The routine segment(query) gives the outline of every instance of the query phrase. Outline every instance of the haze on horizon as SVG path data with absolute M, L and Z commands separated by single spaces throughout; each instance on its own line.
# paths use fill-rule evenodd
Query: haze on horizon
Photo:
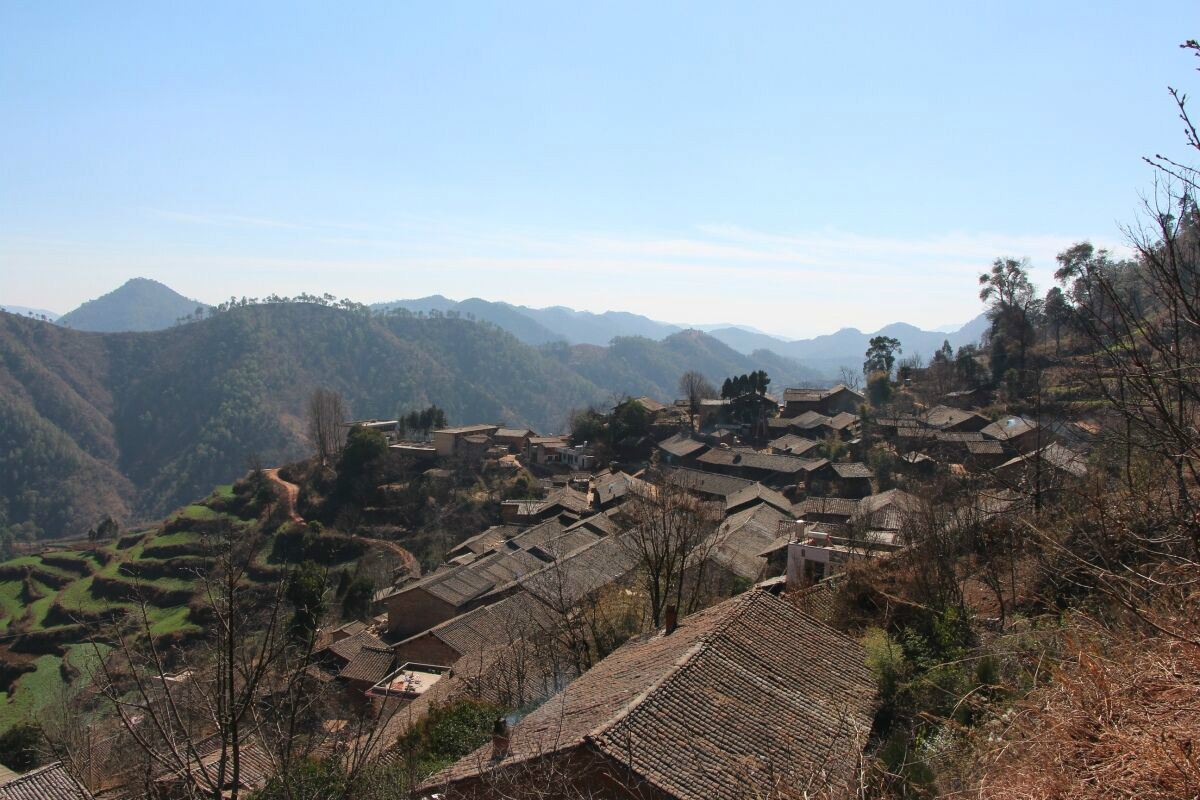
M 705 4 L 610 4 L 601 9 L 554 4 L 405 6 L 373 2 L 344 8 L 276 3 L 146 7 L 5 5 L 0 11 L 6 42 L 0 61 L 0 302 L 64 311 L 142 275 L 207 303 L 236 296 L 327 292 L 369 303 L 434 294 L 599 311 L 621 309 L 676 323 L 736 322 L 793 338 L 902 320 L 931 329 L 970 319 L 981 310 L 974 279 L 997 255 L 1029 256 L 1043 292 L 1057 252 L 1080 238 L 1118 247 L 1152 181 L 1142 155 L 1173 152 L 1180 136 L 1165 87 L 1197 88 L 1177 32 L 1200 20 L 1194 2 L 1019 4 L 981 6 L 868 4 L 851 10 L 767 3 L 748 8 Z

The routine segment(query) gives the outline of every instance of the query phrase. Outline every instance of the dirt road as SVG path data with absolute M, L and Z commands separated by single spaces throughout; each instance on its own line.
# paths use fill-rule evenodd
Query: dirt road
M 299 493 L 299 487 L 295 484 L 280 478 L 278 467 L 263 470 L 267 477 L 279 487 L 284 504 L 284 508 L 290 520 L 299 524 L 304 524 L 305 520 L 299 514 L 296 509 Z M 399 559 L 406 570 L 419 574 L 420 568 L 416 558 L 407 549 L 395 542 L 367 537 L 356 534 L 350 534 L 356 539 L 367 545 L 389 551 Z

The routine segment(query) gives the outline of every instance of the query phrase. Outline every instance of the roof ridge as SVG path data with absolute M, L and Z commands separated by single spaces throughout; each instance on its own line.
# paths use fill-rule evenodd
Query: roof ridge
M 699 636 L 692 646 L 676 659 L 668 669 L 641 692 L 625 704 L 619 711 L 583 736 L 583 741 L 593 743 L 625 719 L 648 698 L 672 678 L 682 672 L 717 636 L 721 634 L 750 603 L 766 593 L 756 587 L 729 601 L 730 609 L 725 612 L 722 619 L 710 630 Z

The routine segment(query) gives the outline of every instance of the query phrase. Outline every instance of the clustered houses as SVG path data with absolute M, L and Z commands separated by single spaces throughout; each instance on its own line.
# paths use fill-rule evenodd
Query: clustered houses
M 645 397 L 636 400 L 651 417 L 652 457 L 663 478 L 692 495 L 716 516 L 715 531 L 702 546 L 707 586 L 732 599 L 679 621 L 670 613 L 664 630 L 633 639 L 580 676 L 563 662 L 562 629 L 580 618 L 582 604 L 604 592 L 627 594 L 636 588 L 637 561 L 630 546 L 630 499 L 661 490 L 647 482 L 642 463 L 596 470 L 592 450 L 563 438 L 488 424 L 439 429 L 428 447 L 446 467 L 518 460 L 537 474 L 552 475 L 531 498 L 502 502 L 501 523 L 466 537 L 449 550 L 441 567 L 376 595 L 382 613 L 370 627 L 355 623 L 329 633 L 318 665 L 322 679 L 400 711 L 387 724 L 379 746 L 386 748 L 439 703 L 479 696 L 513 708 L 551 698 L 510 730 L 498 724 L 495 742 L 430 779 L 424 790 L 452 797 L 483 797 L 543 781 L 595 796 L 726 797 L 771 793 L 770 782 L 803 778 L 837 782 L 861 749 L 876 695 L 858 645 L 817 621 L 822 595 L 789 604 L 774 597 L 782 589 L 801 599 L 853 559 L 885 557 L 904 548 L 907 524 L 925 509 L 920 498 L 899 489 L 880 491 L 879 478 L 863 460 L 869 447 L 890 449 L 905 470 L 945 469 L 986 480 L 1004 490 L 995 513 L 1036 474 L 1039 491 L 1085 475 L 1087 428 L 1010 418 L 994 421 L 959 402 L 892 417 L 860 418 L 863 396 L 841 385 L 828 389 L 787 389 L 780 404 L 765 395 L 702 404 L 698 416 Z M 846 746 L 845 759 L 826 760 L 836 738 Z M 784 777 L 774 767 L 785 762 L 798 774 Z M 730 749 L 730 741 L 754 743 Z

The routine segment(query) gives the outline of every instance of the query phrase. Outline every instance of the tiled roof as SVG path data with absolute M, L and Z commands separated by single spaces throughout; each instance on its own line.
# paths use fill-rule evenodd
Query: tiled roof
M 734 511 L 749 505 L 768 505 L 772 506 L 780 511 L 790 513 L 792 504 L 784 495 L 759 483 L 755 483 L 725 498 L 725 512 Z
M 787 434 L 769 442 L 769 446 L 778 450 L 784 450 L 795 456 L 801 456 L 810 450 L 820 446 L 819 442 L 793 434 Z
M 499 584 L 507 583 L 522 575 L 540 568 L 545 563 L 524 549 L 506 549 L 487 554 L 467 564 L 456 565 L 441 569 L 413 583 L 401 587 L 395 594 L 423 590 L 454 607 L 460 607 L 490 591 Z
M 491 527 L 459 543 L 449 551 L 450 555 L 464 552 L 469 552 L 479 555 L 494 549 L 521 531 L 518 526 L 500 525 Z
M 429 779 L 427 788 L 474 778 L 547 754 L 586 747 L 623 765 L 666 796 L 687 800 L 720 800 L 770 794 L 779 779 L 798 784 L 822 769 L 844 779 L 857 758 L 870 727 L 876 686 L 860 644 L 771 595 L 756 589 L 686 618 L 671 635 L 652 634 L 631 640 L 513 727 L 506 757 L 490 761 L 490 744 Z
M 980 431 L 985 437 L 1003 442 L 1020 436 L 1036 429 L 1037 426 L 1035 422 L 1016 416 L 1009 416 L 984 427 Z
M 943 405 L 939 405 L 927 410 L 923 416 L 925 421 L 929 426 L 941 429 L 955 426 L 974 418 L 978 418 L 986 422 L 986 418 L 976 412 L 959 409 Z
M 498 429 L 498 426 L 486 424 L 474 424 L 447 428 L 436 430 L 433 433 L 456 434 L 454 435 L 481 433 L 482 432 L 490 432 Z
M 359 620 L 352 620 L 341 625 L 333 629 L 330 633 L 339 633 L 343 634 L 342 639 L 361 632 L 366 629 L 366 623 Z
M 665 410 L 667 406 L 647 396 L 641 396 L 643 397 L 634 398 L 634 402 L 638 403 L 647 411 L 653 413 Z
M 597 513 L 582 519 L 566 527 L 565 531 L 569 532 L 578 529 L 586 529 L 601 535 L 615 535 L 621 531 L 621 526 L 606 513 Z
M 979 432 L 959 431 L 939 431 L 935 434 L 935 438 L 940 442 L 953 443 L 962 443 L 979 442 L 984 440 L 983 434 Z
M 1084 477 L 1088 471 L 1085 457 L 1061 445 L 1055 443 L 1045 446 L 1040 450 L 1020 455 L 994 468 L 994 471 L 1002 471 L 1017 465 L 1028 464 L 1035 464 L 1039 456 L 1043 464 L 1053 467 L 1076 477 Z
M 622 537 L 606 537 L 565 556 L 535 572 L 521 578 L 518 582 L 521 588 L 555 608 L 561 609 L 576 602 L 592 592 L 608 585 L 629 573 L 637 564 L 631 547 L 627 547 Z
M 810 410 L 788 420 L 789 426 L 807 430 L 825 426 L 831 426 L 832 418 L 818 412 Z
M 830 418 L 829 424 L 835 430 L 843 430 L 858 423 L 860 419 L 858 415 L 848 412 L 841 412 Z
M 254 738 L 242 739 L 239 751 L 239 782 L 243 790 L 242 795 L 251 794 L 245 789 L 256 790 L 262 788 L 275 772 L 275 766 L 271 758 Z M 216 736 L 212 736 L 199 746 L 199 763 L 191 767 L 192 781 L 204 794 L 211 794 L 211 784 L 215 783 L 218 765 L 222 756 L 220 740 Z M 157 779 L 162 782 L 174 782 L 174 776 L 168 773 Z M 221 796 L 229 796 L 225 791 Z
M 660 442 L 656 445 L 665 452 L 677 458 L 684 458 L 707 449 L 708 445 L 684 433 L 677 433 Z
M 834 463 L 830 466 L 840 478 L 847 479 L 870 479 L 872 476 L 870 469 L 864 464 L 860 462 L 850 462 L 846 463 Z
M 855 524 L 874 530 L 898 531 L 902 528 L 907 516 L 918 511 L 921 504 L 917 497 L 897 488 L 863 498 L 859 502 L 852 520 Z
M 535 513 L 540 514 L 558 508 L 578 514 L 588 511 L 590 506 L 586 495 L 568 487 L 562 487 L 550 493 L 538 506 Z
M 430 634 L 441 640 L 461 656 L 480 652 L 490 647 L 511 642 L 552 623 L 552 614 L 549 608 L 529 594 L 518 592 L 493 604 L 474 609 L 464 614 L 455 617 L 411 638 L 416 639 Z
M 558 516 L 529 527 L 507 541 L 506 550 L 526 549 L 547 543 L 564 532 L 565 529 Z
M 521 438 L 532 435 L 532 431 L 525 429 L 501 428 L 495 432 L 494 436 L 498 438 Z
M 715 563 L 741 577 L 751 580 L 759 579 L 765 563 L 759 554 L 771 544 L 777 535 L 779 523 L 792 518 L 789 513 L 785 513 L 769 505 L 759 504 L 729 516 L 721 525 L 716 534 L 717 540 L 710 556 Z
M 865 399 L 862 394 L 851 389 L 842 383 L 826 389 L 814 388 L 785 388 L 784 393 L 784 402 L 818 402 L 841 392 L 847 392 L 861 399 Z
M 674 468 L 668 474 L 670 479 L 689 490 L 711 496 L 718 496 L 724 498 L 737 492 L 752 484 L 750 480 L 684 468 Z
M 600 538 L 597 534 L 584 528 L 574 528 L 542 543 L 529 548 L 530 552 L 548 562 L 562 557 L 594 542 Z
M 804 471 L 804 460 L 794 456 L 770 453 L 761 453 L 753 450 L 740 448 L 732 449 L 715 448 L 698 457 L 697 462 L 711 466 L 726 466 L 773 472 L 790 475 L 794 475 Z
M 567 441 L 567 437 L 563 436 L 533 436 L 528 440 L 530 445 L 566 445 Z
M 831 497 L 809 497 L 793 507 L 793 511 L 798 517 L 802 518 L 806 515 L 844 516 L 848 519 L 854 515 L 857 509 L 859 500 Z
M 827 390 L 815 388 L 785 388 L 783 398 L 785 403 L 792 402 L 817 402 L 824 398 Z
M 0 800 L 91 800 L 92 795 L 71 776 L 61 762 L 56 762 L 9 779 L 0 785 Z
M 356 656 L 339 672 L 337 677 L 341 679 L 363 681 L 373 684 L 381 680 L 392 671 L 395 654 L 393 650 L 386 646 L 378 647 L 368 646 L 362 648 Z
M 381 647 L 385 645 L 378 637 L 366 630 L 361 630 L 356 633 L 333 643 L 329 645 L 328 649 L 344 660 L 351 661 L 365 647 L 370 646 Z
M 600 477 L 593 482 L 593 492 L 599 504 L 606 504 L 622 497 L 628 492 L 629 488 L 641 480 L 623 472 L 613 474 Z
M 1002 444 L 999 441 L 989 440 L 987 441 L 967 441 L 966 446 L 968 452 L 974 455 L 998 455 L 1004 452 Z

